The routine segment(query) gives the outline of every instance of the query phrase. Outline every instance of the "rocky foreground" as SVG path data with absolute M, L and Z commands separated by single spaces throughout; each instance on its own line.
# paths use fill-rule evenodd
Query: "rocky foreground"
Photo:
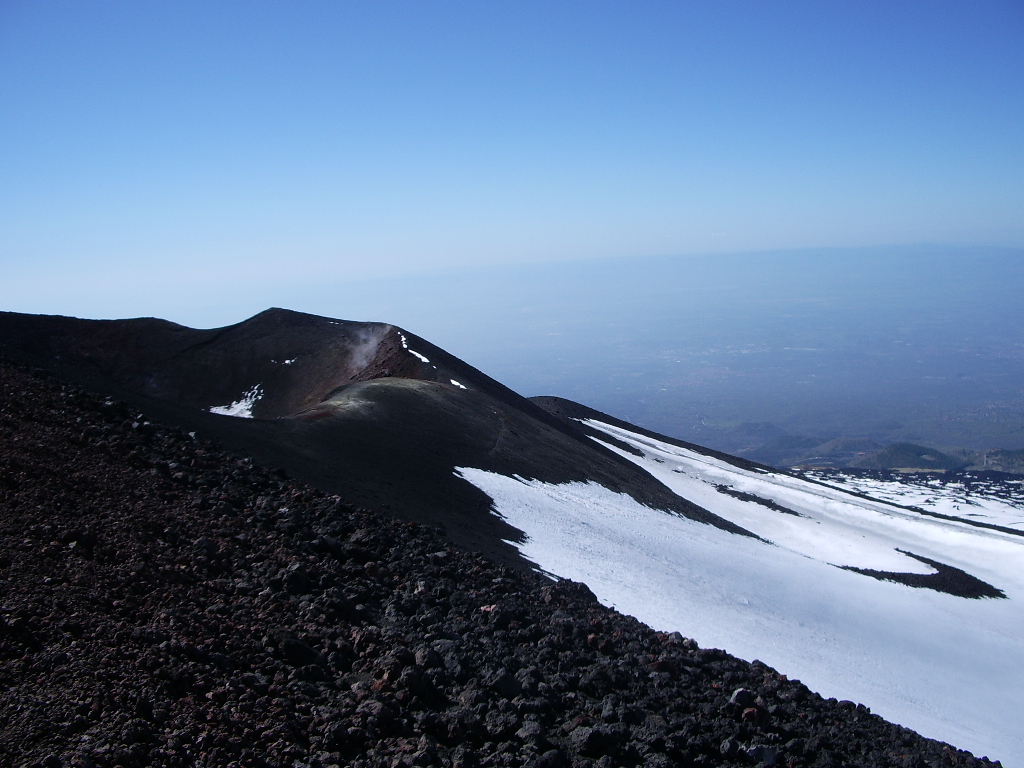
M 740 765 L 835 766 L 966 766 L 992 763 L 892 724 L 850 702 L 826 700 L 761 663 L 742 661 L 677 635 L 659 633 L 596 602 L 586 587 L 508 568 L 453 547 L 439 531 L 344 507 L 339 500 L 183 433 L 154 424 L 126 406 L 8 363 L 0 363 L 0 763 L 15 766 L 429 766 L 685 766 Z

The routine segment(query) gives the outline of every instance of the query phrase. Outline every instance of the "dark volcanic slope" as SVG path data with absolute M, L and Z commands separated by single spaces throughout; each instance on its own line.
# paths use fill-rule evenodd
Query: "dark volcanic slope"
M 653 507 L 668 510 L 738 533 L 746 531 L 682 499 L 635 465 L 587 438 L 575 423 L 556 417 L 439 348 L 394 326 L 339 321 L 283 310 L 269 310 L 237 325 L 215 330 L 197 330 L 154 319 L 107 321 L 0 313 L 0 349 L 82 383 L 113 393 L 166 423 L 216 439 L 265 465 L 286 468 L 291 474 L 356 506 L 389 511 L 405 519 L 445 526 L 456 542 L 521 565 L 517 550 L 504 542 L 521 536 L 491 512 L 491 499 L 454 473 L 455 467 L 471 467 L 555 483 L 592 480 Z M 211 414 L 208 409 L 240 401 L 248 393 L 258 393 L 250 419 Z
M 3 765 L 92 768 L 159 766 L 291 766 L 295 768 L 448 766 L 693 766 L 774 764 L 792 766 L 980 766 L 986 762 L 891 724 L 848 702 L 826 701 L 762 664 L 748 664 L 675 635 L 663 635 L 599 605 L 582 585 L 547 581 L 453 547 L 435 531 L 379 514 L 355 511 L 331 495 L 283 479 L 211 444 L 139 418 L 137 410 L 0 362 L 0 753 Z
M 0 345 L 8 352 L 92 385 L 204 411 L 237 401 L 256 387 L 261 392 L 251 411 L 256 418 L 275 418 L 296 414 L 325 400 L 341 386 L 387 376 L 441 382 L 451 386 L 451 377 L 457 376 L 499 398 L 515 394 L 420 338 L 387 324 L 340 321 L 273 308 L 233 326 L 203 331 L 152 318 L 121 320 L 85 320 L 66 317 L 0 313 Z M 433 356 L 430 364 L 407 351 L 409 342 Z

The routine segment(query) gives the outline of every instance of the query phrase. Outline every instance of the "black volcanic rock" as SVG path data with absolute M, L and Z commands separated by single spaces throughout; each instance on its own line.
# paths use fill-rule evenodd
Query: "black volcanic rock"
M 586 587 L 509 568 L 455 546 L 438 531 L 346 505 L 338 496 L 288 480 L 240 455 L 150 419 L 131 406 L 0 361 L 0 753 L 9 765 L 98 767 L 214 766 L 389 766 L 697 766 L 981 766 L 988 762 L 885 721 L 851 702 L 825 700 L 759 662 L 747 663 L 674 634 L 662 634 L 598 604 Z

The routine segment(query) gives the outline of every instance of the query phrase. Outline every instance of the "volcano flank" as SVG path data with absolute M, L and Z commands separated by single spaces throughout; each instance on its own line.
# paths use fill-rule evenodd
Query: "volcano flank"
M 162 421 L 219 441 L 360 507 L 388 511 L 402 518 L 444 527 L 454 541 L 508 562 L 521 559 L 518 552 L 503 542 L 522 536 L 490 514 L 491 499 L 453 474 L 454 467 L 466 466 L 555 483 L 590 480 L 633 496 L 637 501 L 739 533 L 742 529 L 676 496 L 649 476 L 573 427 L 434 345 L 393 325 L 332 320 L 273 308 L 233 327 L 201 331 L 154 319 L 99 321 L 0 313 L 0 342 L 9 353 L 51 369 L 74 381 L 114 395 Z M 245 400 L 249 392 L 253 402 L 242 419 L 215 413 Z
M 2 608 L 0 612 L 0 750 L 31 766 L 389 766 L 604 768 L 641 765 L 966 766 L 985 762 L 902 726 L 1024 766 L 1024 744 L 1015 720 L 1024 707 L 1024 639 L 1005 628 L 1024 626 L 1024 496 L 1015 481 L 912 486 L 893 480 L 782 471 L 652 432 L 559 397 L 525 398 L 417 335 L 390 324 L 350 322 L 273 308 L 229 328 L 196 330 L 158 319 L 98 320 L 0 313 L 0 455 Z

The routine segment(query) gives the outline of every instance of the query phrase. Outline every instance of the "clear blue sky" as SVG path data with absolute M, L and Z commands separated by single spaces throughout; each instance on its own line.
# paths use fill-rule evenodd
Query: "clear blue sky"
M 185 321 L 218 318 L 216 308 L 275 305 L 278 293 L 301 297 L 301 288 L 443 268 L 575 259 L 909 243 L 1024 246 L 1024 4 L 1017 2 L 525 2 L 62 2 L 0 1 L 0 309 L 91 315 L 157 314 Z

